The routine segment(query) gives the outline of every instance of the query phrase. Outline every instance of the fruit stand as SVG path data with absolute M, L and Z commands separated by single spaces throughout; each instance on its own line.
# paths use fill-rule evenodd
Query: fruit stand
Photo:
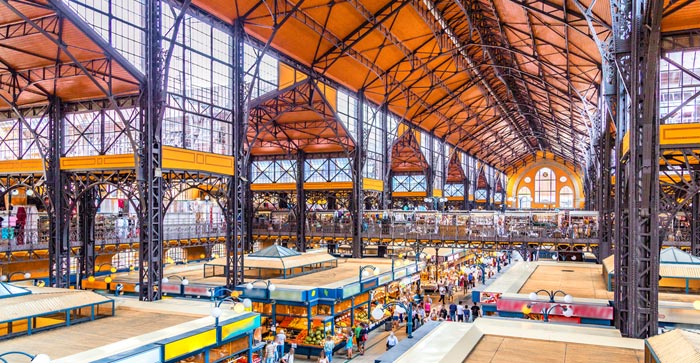
M 376 320 L 371 317 L 372 307 L 387 302 L 387 285 L 397 281 L 418 281 L 418 273 L 425 263 L 411 264 L 392 269 L 391 259 L 363 259 L 362 261 L 341 263 L 338 268 L 283 280 L 277 279 L 271 281 L 277 287 L 272 291 L 268 291 L 261 283 L 249 289 L 244 284 L 237 288 L 241 293 L 240 298 L 247 298 L 253 301 L 252 310 L 260 313 L 263 321 L 270 322 L 262 329 L 271 337 L 270 327 L 275 324 L 278 332 L 283 328 L 287 337 L 285 351 L 294 343 L 297 354 L 309 356 L 320 354 L 326 334 L 333 334 L 337 349 L 343 349 L 347 328 L 353 328 L 359 323 L 367 323 L 370 329 L 376 328 L 392 316 L 388 310 L 383 318 Z M 383 273 L 358 280 L 357 270 L 369 263 L 378 266 Z M 395 282 L 391 291 L 392 298 L 397 298 L 398 292 L 396 286 L 406 286 Z

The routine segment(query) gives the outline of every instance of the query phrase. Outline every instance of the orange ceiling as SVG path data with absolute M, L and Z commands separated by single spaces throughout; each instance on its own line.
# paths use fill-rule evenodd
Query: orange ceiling
M 341 152 L 350 153 L 354 148 L 355 143 L 338 119 L 330 104 L 317 84 L 312 79 L 306 79 L 279 91 L 268 94 L 259 99 L 254 100 L 250 107 L 250 112 L 248 132 L 248 147 L 253 155 L 295 155 L 299 149 L 307 153 L 334 153 Z
M 395 140 L 391 148 L 391 171 L 395 174 L 424 174 L 429 167 L 425 157 L 420 150 L 420 146 L 413 132 L 409 131 L 404 133 Z
M 88 99 L 106 98 L 107 94 L 118 96 L 138 93 L 139 83 L 137 79 L 106 53 L 96 42 L 96 35 L 88 36 L 66 18 L 59 15 L 43 1 L 30 2 L 9 1 L 8 5 L 0 4 L 0 26 L 3 35 L 0 39 L 0 109 L 7 109 L 12 104 L 19 107 L 46 103 L 51 96 L 57 96 L 65 102 Z M 65 45 L 64 49 L 59 48 L 59 44 Z M 92 74 L 92 79 L 86 75 Z

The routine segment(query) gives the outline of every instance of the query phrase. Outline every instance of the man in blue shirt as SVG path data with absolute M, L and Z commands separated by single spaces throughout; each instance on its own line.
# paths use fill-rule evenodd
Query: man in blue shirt
M 450 320 L 454 322 L 455 321 L 457 321 L 456 312 L 457 314 L 457 306 L 453 301 L 449 306 L 449 308 Z

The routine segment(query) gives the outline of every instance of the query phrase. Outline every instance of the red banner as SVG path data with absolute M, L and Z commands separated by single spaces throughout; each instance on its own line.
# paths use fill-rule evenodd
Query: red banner
M 206 286 L 188 285 L 184 287 L 185 294 L 190 295 L 209 296 L 209 291 L 210 287 Z
M 529 310 L 534 314 L 542 314 L 542 310 L 549 310 L 550 306 L 557 305 L 566 306 L 568 310 L 570 307 L 573 311 L 572 318 L 587 318 L 607 320 L 613 320 L 614 308 L 610 306 L 576 304 L 575 302 L 571 304 L 561 303 L 552 303 L 539 301 L 533 302 L 526 300 L 520 300 L 498 299 L 496 305 L 498 312 L 523 312 L 523 308 L 529 304 Z M 550 317 L 559 316 L 564 316 L 562 307 L 556 307 L 549 313 Z
M 162 292 L 165 293 L 169 293 L 180 294 L 181 292 L 181 285 L 169 284 L 162 284 Z

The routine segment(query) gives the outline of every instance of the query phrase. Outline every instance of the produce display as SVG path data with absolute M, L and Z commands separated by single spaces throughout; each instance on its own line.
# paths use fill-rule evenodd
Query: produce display
M 325 338 L 325 333 L 323 327 L 318 327 L 320 328 L 315 328 L 309 331 L 302 331 L 297 337 L 297 341 L 307 345 L 315 345 L 319 346 L 323 345 L 323 342 Z
M 357 308 L 355 311 L 355 318 L 354 316 L 355 322 L 356 322 L 369 324 L 370 322 L 369 318 L 370 318 L 367 312 L 364 308 Z
M 305 318 L 285 317 L 279 325 L 284 328 L 300 330 L 303 330 L 307 329 L 308 325 L 308 320 Z
M 341 328 L 346 328 L 351 326 L 350 313 L 351 312 L 348 312 L 336 317 L 335 322 L 336 329 Z

